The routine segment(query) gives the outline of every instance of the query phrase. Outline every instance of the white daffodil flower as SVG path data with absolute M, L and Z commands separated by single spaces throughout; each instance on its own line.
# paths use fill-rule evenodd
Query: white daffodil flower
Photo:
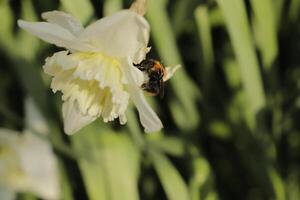
M 59 178 L 57 161 L 49 142 L 45 137 L 47 132 L 32 133 L 32 130 L 42 130 L 47 131 L 48 129 L 45 125 L 43 118 L 37 118 L 40 114 L 31 99 L 27 99 L 25 104 L 26 112 L 26 125 L 27 127 L 22 133 L 8 129 L 0 128 L 0 199 L 4 198 L 13 199 L 14 195 L 13 194 L 17 192 L 31 192 L 44 199 L 55 200 L 60 199 Z
M 21 133 L 6 129 L 0 129 L 0 188 L 5 189 L 6 187 L 9 191 L 22 192 L 31 192 L 44 199 L 49 199 L 53 200 L 59 199 L 60 192 L 59 191 L 59 181 L 57 163 L 55 156 L 52 151 L 51 146 L 48 141 L 38 136 L 27 130 Z
M 97 118 L 101 116 L 105 122 L 111 121 L 118 117 L 121 124 L 125 124 L 127 120 L 125 113 L 130 98 L 138 109 L 140 120 L 146 132 L 155 132 L 160 130 L 163 126 L 159 118 L 147 103 L 140 87 L 145 81 L 145 75 L 132 64 L 134 63 L 140 63 L 146 56 L 149 50 L 148 46 L 150 26 L 144 17 L 131 10 L 122 10 L 110 16 L 101 19 L 84 28 L 75 18 L 70 15 L 60 11 L 55 11 L 43 13 L 42 16 L 47 22 L 28 22 L 19 20 L 18 25 L 27 31 L 45 41 L 67 49 L 68 50 L 55 53 L 52 57 L 47 58 L 44 67 L 44 71 L 53 77 L 51 87 L 55 93 L 57 91 L 62 91 L 64 128 L 67 134 L 72 134 L 92 122 Z M 175 72 L 169 69 L 172 75 Z

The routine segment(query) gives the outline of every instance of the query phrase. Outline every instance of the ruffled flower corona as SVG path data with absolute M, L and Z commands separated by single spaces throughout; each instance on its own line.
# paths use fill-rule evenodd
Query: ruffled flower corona
M 44 67 L 44 71 L 53 77 L 51 85 L 53 92 L 62 91 L 64 128 L 67 134 L 73 134 L 96 119 L 101 116 L 106 123 L 119 117 L 120 124 L 125 124 L 127 120 L 125 114 L 130 98 L 138 109 L 141 123 L 147 132 L 155 132 L 160 130 L 163 126 L 159 118 L 147 103 L 140 87 L 144 82 L 145 78 L 144 74 L 133 65 L 133 63 L 140 63 L 145 57 L 150 48 L 147 47 L 150 28 L 148 23 L 144 17 L 131 10 L 122 10 L 110 16 L 101 19 L 84 28 L 79 21 L 70 15 L 60 11 L 55 11 L 43 13 L 42 16 L 47 22 L 28 22 L 19 20 L 18 25 L 27 31 L 45 41 L 67 49 L 68 50 L 55 53 L 52 57 L 47 58 Z M 166 69 L 170 72 L 169 76 L 173 74 L 175 70 L 171 69 Z

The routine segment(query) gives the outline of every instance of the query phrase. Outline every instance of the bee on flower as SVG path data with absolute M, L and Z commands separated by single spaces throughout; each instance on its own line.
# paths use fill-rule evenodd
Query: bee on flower
M 130 99 L 134 103 L 137 108 L 142 126 L 145 128 L 145 132 L 155 132 L 160 130 L 163 126 L 159 118 L 147 103 L 143 94 L 142 86 L 148 81 L 148 77 L 133 64 L 140 63 L 146 58 L 146 54 L 150 49 L 148 46 L 150 27 L 147 21 L 143 16 L 145 12 L 145 0 L 134 2 L 130 9 L 120 11 L 112 15 L 103 18 L 95 22 L 84 28 L 79 21 L 69 14 L 59 11 L 54 11 L 43 13 L 41 17 L 48 22 L 28 22 L 21 20 L 18 21 L 18 25 L 25 30 L 34 35 L 47 42 L 66 49 L 58 52 L 46 59 L 46 63 L 43 67 L 44 71 L 52 77 L 51 87 L 54 92 L 61 91 L 63 103 L 62 109 L 64 122 L 64 129 L 67 134 L 73 134 L 96 119 L 100 117 L 106 122 L 119 118 L 120 124 L 127 123 L 126 110 Z M 166 68 L 168 80 L 173 75 L 176 70 L 170 68 Z

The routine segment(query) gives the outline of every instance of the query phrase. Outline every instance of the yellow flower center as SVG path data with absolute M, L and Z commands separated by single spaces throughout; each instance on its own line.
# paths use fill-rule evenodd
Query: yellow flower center
M 65 51 L 54 54 L 55 55 L 47 59 L 44 68 L 46 72 L 54 77 L 51 86 L 54 92 L 59 91 L 63 93 L 62 98 L 64 101 L 77 102 L 80 112 L 84 115 L 88 115 L 97 117 L 102 116 L 105 122 L 113 120 L 121 115 L 124 115 L 128 103 L 129 95 L 124 89 L 122 77 L 121 65 L 118 60 L 100 53 L 83 53 L 81 52 L 69 54 Z

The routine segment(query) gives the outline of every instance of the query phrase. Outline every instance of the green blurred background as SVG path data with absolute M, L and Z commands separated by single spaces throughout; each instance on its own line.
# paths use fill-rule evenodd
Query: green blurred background
M 150 45 L 152 49 L 149 57 L 161 60 L 165 66 L 184 65 L 166 85 L 164 99 L 149 97 L 150 102 L 162 120 L 165 127 L 160 133 L 145 134 L 142 129 L 133 105 L 127 110 L 128 124 L 122 127 L 116 122 L 104 124 L 100 119 L 69 138 L 63 133 L 60 94 L 53 94 L 49 87 L 50 79 L 42 70 L 44 59 L 60 49 L 41 41 L 18 28 L 16 22 L 20 18 L 31 21 L 40 21 L 42 12 L 53 10 L 64 10 L 77 17 L 82 23 L 86 24 L 124 8 L 128 8 L 132 2 L 125 0 L 0 0 L 0 127 L 21 131 L 25 127 L 24 101 L 27 96 L 32 98 L 46 120 L 51 134 L 44 140 L 49 140 L 59 161 L 62 199 L 131 200 L 139 199 L 148 200 L 168 199 L 172 200 L 257 199 L 300 199 L 300 42 L 300 0 L 149 0 L 148 10 L 146 17 L 151 26 L 151 36 Z M 34 200 L 39 198 L 35 193 L 20 192 L 16 198 Z

